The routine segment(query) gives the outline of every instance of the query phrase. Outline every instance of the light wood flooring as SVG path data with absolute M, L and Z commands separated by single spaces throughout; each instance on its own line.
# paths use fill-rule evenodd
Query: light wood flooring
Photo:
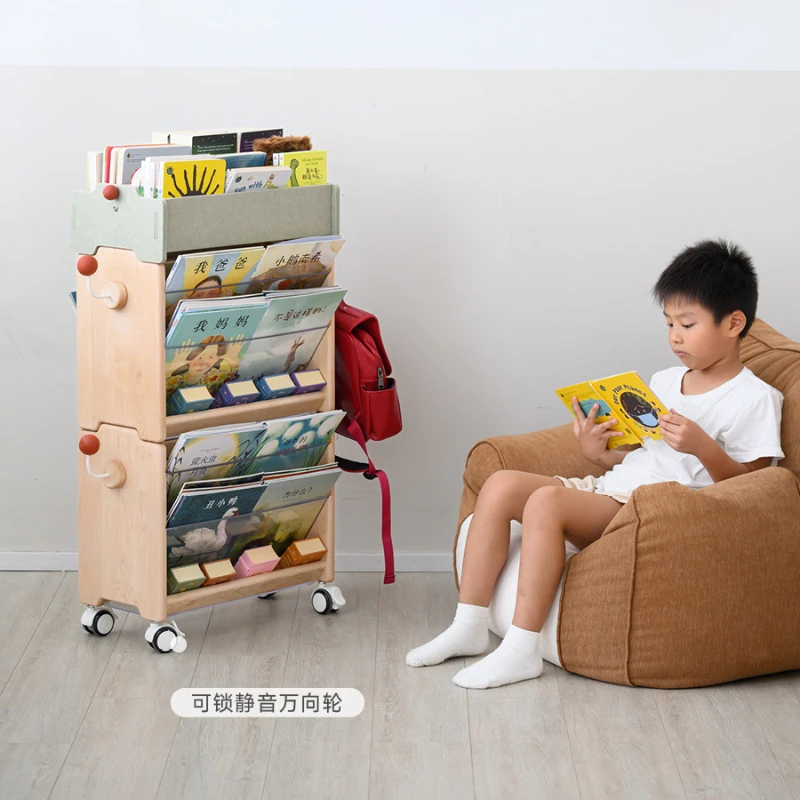
M 404 665 L 405 651 L 438 633 L 453 618 L 455 591 L 451 574 L 399 574 L 396 585 L 385 587 L 379 574 L 349 573 L 336 576 L 348 604 L 337 614 L 318 616 L 310 606 L 311 586 L 288 589 L 269 600 L 247 599 L 179 616 L 189 647 L 184 654 L 157 655 L 144 643 L 145 622 L 135 615 L 126 616 L 106 639 L 82 631 L 75 573 L 0 573 L 0 795 L 3 799 L 164 800 L 219 798 L 234 800 L 322 800 L 470 798 L 594 798 L 800 799 L 800 673 L 789 673 L 701 690 L 665 691 L 626 688 L 587 680 L 548 665 L 541 679 L 498 689 L 468 692 L 451 684 L 451 676 L 466 663 L 460 658 L 436 667 L 413 670 Z M 355 719 L 180 720 L 171 712 L 169 700 L 175 688 L 188 687 L 355 687 L 366 696 L 365 712 Z

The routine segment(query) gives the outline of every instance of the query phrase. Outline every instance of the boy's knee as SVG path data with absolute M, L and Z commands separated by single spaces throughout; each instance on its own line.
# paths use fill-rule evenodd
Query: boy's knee
M 545 486 L 535 490 L 526 503 L 524 510 L 524 514 L 528 515 L 533 514 L 540 515 L 543 513 L 556 512 L 564 496 L 564 493 L 569 490 L 564 487 L 552 486 Z
M 491 474 L 484 483 L 479 493 L 479 497 L 496 499 L 507 494 L 511 488 L 512 484 L 512 473 L 508 470 L 500 470 Z

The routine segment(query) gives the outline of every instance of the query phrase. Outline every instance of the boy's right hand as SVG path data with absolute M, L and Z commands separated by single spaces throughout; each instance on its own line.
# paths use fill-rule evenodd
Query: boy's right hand
M 608 441 L 612 438 L 625 436 L 623 432 L 616 431 L 610 431 L 618 422 L 613 418 L 603 423 L 597 424 L 595 420 L 600 404 L 594 404 L 587 417 L 584 413 L 576 397 L 572 397 L 572 406 L 576 416 L 573 424 L 573 430 L 585 458 L 591 462 L 596 463 L 601 460 L 606 452 Z

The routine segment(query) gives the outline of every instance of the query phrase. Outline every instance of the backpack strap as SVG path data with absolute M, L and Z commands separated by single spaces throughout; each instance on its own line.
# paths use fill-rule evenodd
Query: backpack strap
M 390 487 L 388 478 L 384 471 L 376 469 L 369 455 L 364 435 L 356 420 L 352 420 L 348 426 L 348 432 L 351 438 L 358 443 L 363 450 L 367 458 L 366 464 L 339 457 L 335 457 L 338 465 L 343 471 L 363 474 L 365 478 L 369 480 L 378 479 L 381 487 L 382 499 L 382 541 L 384 553 L 385 569 L 384 584 L 395 583 L 394 559 L 391 532 L 391 506 Z

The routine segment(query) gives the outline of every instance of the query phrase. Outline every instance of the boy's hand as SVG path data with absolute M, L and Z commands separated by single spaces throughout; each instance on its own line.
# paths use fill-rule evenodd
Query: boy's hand
M 697 423 L 677 413 L 674 409 L 670 409 L 671 413 L 659 415 L 659 427 L 665 440 L 670 447 L 679 452 L 697 456 L 701 451 L 707 447 L 709 442 L 713 441 Z
M 576 417 L 573 423 L 573 430 L 585 458 L 595 463 L 602 458 L 606 451 L 608 442 L 611 438 L 624 436 L 624 433 L 608 430 L 617 424 L 616 420 L 612 419 L 600 424 L 596 424 L 595 419 L 599 408 L 599 404 L 594 404 L 588 416 L 584 414 L 579 402 L 576 397 L 572 397 L 572 406 Z

